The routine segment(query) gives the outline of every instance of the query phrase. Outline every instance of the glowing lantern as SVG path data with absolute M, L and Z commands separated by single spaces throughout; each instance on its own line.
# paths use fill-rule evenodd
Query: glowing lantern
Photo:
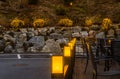
M 61 56 L 52 56 L 52 74 L 62 74 L 63 72 L 63 57 Z
M 73 43 L 68 43 L 68 47 L 69 45 L 72 51 L 73 49 Z
M 64 56 L 66 57 L 70 57 L 71 55 L 71 48 L 68 46 L 64 46 Z

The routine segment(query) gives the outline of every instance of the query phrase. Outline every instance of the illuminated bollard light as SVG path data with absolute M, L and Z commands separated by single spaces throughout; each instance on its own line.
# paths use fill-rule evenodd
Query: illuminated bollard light
M 75 45 L 76 42 L 76 38 L 74 38 L 70 41 Z
M 73 43 L 69 42 L 68 45 L 68 47 L 69 45 L 72 51 L 73 49 Z
M 70 46 L 64 46 L 64 57 L 71 57 L 71 50 Z
M 63 74 L 63 56 L 52 56 L 52 74 Z

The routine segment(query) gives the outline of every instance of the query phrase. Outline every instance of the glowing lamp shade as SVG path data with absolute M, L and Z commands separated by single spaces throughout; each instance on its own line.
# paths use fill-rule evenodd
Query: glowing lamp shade
M 68 46 L 64 46 L 64 56 L 66 57 L 70 57 L 71 55 L 71 48 Z
M 61 56 L 52 56 L 52 74 L 62 74 L 63 72 L 63 57 Z

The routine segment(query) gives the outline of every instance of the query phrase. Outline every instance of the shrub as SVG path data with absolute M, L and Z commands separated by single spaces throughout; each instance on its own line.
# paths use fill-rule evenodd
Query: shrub
M 102 22 L 102 26 L 103 30 L 108 30 L 110 28 L 112 23 L 111 19 L 108 18 L 104 18 Z
M 12 28 L 16 29 L 16 30 L 25 25 L 24 21 L 21 20 L 17 18 L 16 18 L 12 20 L 10 25 L 11 25 Z
M 85 23 L 86 26 L 91 26 L 93 23 L 92 19 L 88 18 L 86 18 Z
M 35 28 L 40 27 L 42 27 L 46 25 L 48 23 L 43 19 L 36 19 L 35 21 L 34 19 L 33 25 Z
M 59 25 L 64 26 L 68 26 L 68 27 L 73 25 L 73 21 L 69 19 L 60 19 L 58 23 Z

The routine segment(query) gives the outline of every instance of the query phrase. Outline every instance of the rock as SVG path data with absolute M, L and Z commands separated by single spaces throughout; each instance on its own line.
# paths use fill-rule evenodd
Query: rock
M 16 42 L 19 40 L 19 35 L 22 33 L 20 32 L 14 32 L 14 36 L 13 37 L 15 38 Z
M 10 36 L 14 37 L 15 33 L 13 31 L 9 31 L 5 34 L 11 35 Z
M 41 52 L 49 52 L 55 54 L 59 54 L 63 51 L 62 50 L 60 46 L 59 43 L 56 42 L 52 39 L 48 39 L 46 42 L 46 44 L 43 48 Z
M 46 45 L 42 48 L 41 52 L 50 53 L 51 51 L 50 47 L 47 45 Z
M 72 32 L 70 31 L 64 31 L 63 36 L 65 38 L 71 38 L 72 36 Z
M 38 36 L 39 35 L 38 30 L 35 30 L 34 33 L 35 36 Z
M 15 38 L 7 34 L 6 33 L 3 37 L 4 40 L 7 41 L 11 41 L 9 42 L 15 43 Z
M 19 35 L 18 40 L 20 42 L 28 41 L 27 40 L 27 34 L 25 33 L 23 33 Z
M 81 27 L 80 26 L 76 26 L 71 28 L 71 32 L 80 32 L 81 31 Z
M 17 49 L 18 48 L 22 48 L 23 46 L 23 42 L 17 42 L 15 48 Z
M 25 50 L 23 44 L 23 42 L 17 42 L 16 46 L 15 47 L 15 51 L 18 53 L 23 53 Z
M 25 53 L 23 46 L 22 48 L 17 48 L 16 51 L 18 53 Z
M 81 35 L 79 32 L 74 32 L 76 33 L 72 33 L 72 37 L 77 37 L 78 38 L 79 37 L 80 39 Z
M 43 47 L 45 43 L 45 40 L 43 36 L 35 36 L 31 38 L 28 42 L 33 44 L 35 46 L 39 47 Z
M 55 32 L 53 33 L 57 33 L 60 34 L 62 31 L 62 29 L 58 28 L 60 29 L 55 29 Z
M 65 38 L 61 38 L 63 39 L 59 39 L 55 41 L 58 42 L 60 45 L 62 43 L 67 44 L 68 43 L 66 39 Z
M 50 27 L 47 32 L 48 36 L 50 33 L 54 33 L 55 31 L 55 27 Z
M 46 28 L 37 28 L 39 34 L 44 36 L 48 34 L 47 33 L 48 29 Z
M 27 40 L 29 40 L 33 37 L 35 36 L 34 32 L 30 32 L 26 33 L 27 35 Z
M 27 33 L 28 32 L 26 28 L 20 28 L 20 32 L 23 33 Z
M 64 37 L 60 34 L 56 33 L 52 33 L 51 35 L 50 33 L 49 39 L 56 39 L 54 40 L 58 39 L 62 39 Z
M 36 53 L 37 52 L 38 54 L 38 49 L 37 51 L 36 47 L 29 47 L 27 51 L 27 53 Z
M 33 28 L 27 28 L 27 31 L 30 32 L 34 32 L 35 29 Z
M 33 46 L 33 44 L 28 42 L 29 41 L 25 41 L 23 44 L 23 45 L 25 52 L 28 48 Z
M 5 41 L 4 40 L 0 40 L 0 51 L 3 51 L 5 47 Z
M 57 44 L 58 42 L 60 46 L 63 47 L 69 42 L 64 38 L 62 39 L 60 39 L 56 40 Z
M 13 47 L 10 45 L 9 45 L 5 47 L 4 52 L 5 53 L 13 53 Z
M 49 30 L 50 32 L 54 32 L 55 31 L 55 27 L 50 27 Z

